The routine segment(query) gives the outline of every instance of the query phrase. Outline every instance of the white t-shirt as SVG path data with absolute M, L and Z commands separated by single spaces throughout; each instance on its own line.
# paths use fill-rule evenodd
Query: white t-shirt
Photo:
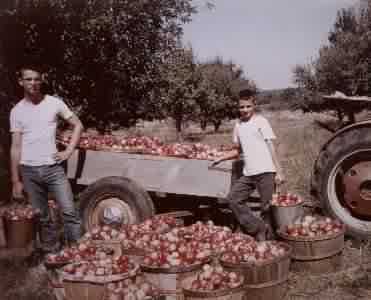
M 53 156 L 57 151 L 56 146 L 56 131 L 58 116 L 68 120 L 73 114 L 73 113 L 62 100 L 52 96 L 46 95 L 40 103 L 35 105 L 30 101 L 23 99 L 17 103 L 10 113 L 10 128 L 11 132 L 22 132 L 21 160 L 20 163 L 24 165 L 34 166 L 49 165 L 56 163 Z
M 240 145 L 242 149 L 242 153 L 244 161 L 243 175 L 248 176 L 255 175 L 267 172 L 277 172 L 266 140 L 271 140 L 276 138 L 274 133 L 267 119 L 258 114 L 254 114 L 248 121 L 240 121 L 235 126 L 233 136 L 233 142 Z

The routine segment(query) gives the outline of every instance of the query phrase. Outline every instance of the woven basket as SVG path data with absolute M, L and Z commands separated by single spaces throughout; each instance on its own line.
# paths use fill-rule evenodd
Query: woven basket
M 63 282 L 63 286 L 65 294 L 65 300 L 105 300 L 107 292 L 107 284 L 113 282 L 121 281 L 126 279 L 137 275 L 139 271 L 139 267 L 137 264 L 134 269 L 126 273 L 114 275 L 104 276 L 90 276 L 78 277 L 62 272 L 61 275 Z
M 183 280 L 182 284 L 183 288 L 184 299 L 187 300 L 211 299 L 222 300 L 244 300 L 246 292 L 244 286 L 242 281 L 240 286 L 235 288 L 229 289 L 220 290 L 212 291 L 197 291 L 190 289 L 191 283 L 197 276 L 190 276 Z
M 7 241 L 7 248 L 25 248 L 34 240 L 35 234 L 35 220 L 33 219 L 11 220 L 7 218 L 4 218 L 6 231 Z
M 141 269 L 144 275 L 149 282 L 158 289 L 159 293 L 164 296 L 169 297 L 172 299 L 180 300 L 184 299 L 182 281 L 186 278 L 195 274 L 199 271 L 206 262 L 185 267 L 176 267 L 166 268 L 156 267 L 152 267 L 141 265 Z
M 316 237 L 293 237 L 285 233 L 281 227 L 276 233 L 292 247 L 292 258 L 296 260 L 314 260 L 321 259 L 333 256 L 339 253 L 343 250 L 344 246 L 344 241 L 345 227 L 340 232 L 330 235 L 324 235 Z
M 246 285 L 265 285 L 269 286 L 281 283 L 288 279 L 291 260 L 290 256 L 291 256 L 292 249 L 290 245 L 286 243 L 280 242 L 280 245 L 286 249 L 285 255 L 276 258 L 272 260 L 268 260 L 264 262 L 260 263 L 252 263 L 242 262 L 237 264 L 226 262 L 220 259 L 220 264 L 227 270 L 238 272 L 244 275 Z

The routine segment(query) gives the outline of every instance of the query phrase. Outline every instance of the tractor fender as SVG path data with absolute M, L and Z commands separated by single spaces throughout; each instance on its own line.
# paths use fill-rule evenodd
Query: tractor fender
M 349 132 L 350 130 L 354 130 L 362 128 L 369 127 L 371 128 L 371 119 L 367 119 L 367 120 L 362 121 L 351 124 L 341 128 L 342 129 L 337 130 L 321 148 L 319 153 L 320 153 L 325 150 L 332 141 L 336 138 L 345 133 Z M 317 161 L 319 157 L 318 155 L 317 158 L 315 162 L 315 166 L 317 163 Z

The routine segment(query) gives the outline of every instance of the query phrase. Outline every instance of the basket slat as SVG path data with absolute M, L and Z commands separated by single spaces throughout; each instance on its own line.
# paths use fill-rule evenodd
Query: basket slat
M 106 292 L 106 286 L 103 284 L 96 284 L 84 282 L 76 282 L 64 281 L 63 284 L 65 292 L 65 300 L 104 300 Z
M 7 248 L 25 248 L 34 240 L 35 234 L 35 228 L 34 219 L 18 220 L 10 220 L 5 217 L 5 224 L 7 240 Z
M 246 296 L 245 300 L 281 300 L 285 298 L 288 289 L 287 284 L 287 282 L 283 282 L 281 283 L 265 287 L 259 286 L 247 286 L 246 289 Z
M 182 281 L 183 291 L 185 300 L 194 300 L 205 299 L 228 300 L 244 300 L 246 294 L 244 285 L 232 289 L 228 289 L 212 291 L 196 291 L 189 289 L 193 280 L 195 279 L 195 276 L 189 276 Z
M 302 272 L 308 272 L 312 274 L 323 274 L 335 272 L 340 270 L 342 266 L 342 263 L 343 257 L 341 252 L 330 257 L 314 260 L 297 260 L 292 262 L 292 270 Z
M 145 266 L 141 266 L 143 274 L 150 283 L 156 287 L 161 295 L 165 296 L 166 300 L 183 300 L 184 298 L 182 281 L 186 278 L 196 274 L 202 267 L 204 263 L 186 267 L 174 268 L 157 268 Z

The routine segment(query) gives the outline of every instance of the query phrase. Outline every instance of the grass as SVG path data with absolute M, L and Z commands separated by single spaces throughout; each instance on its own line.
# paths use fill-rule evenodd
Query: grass
M 299 112 L 276 111 L 264 113 L 270 121 L 277 136 L 276 146 L 279 157 L 282 164 L 287 181 L 284 188 L 288 191 L 299 194 L 307 201 L 311 200 L 309 195 L 310 179 L 314 162 L 322 146 L 332 134 L 314 125 L 314 119 L 326 120 L 330 117 L 319 114 L 303 114 Z M 369 244 L 363 244 L 359 247 L 354 247 L 351 241 L 347 241 L 343 254 L 343 267 L 341 272 L 319 275 L 315 276 L 304 272 L 291 272 L 288 293 L 285 300 L 303 300 L 307 299 L 314 300 L 319 299 L 323 300 L 344 299 L 371 299 L 371 279 L 370 275 L 371 267 L 371 252 Z M 31 267 L 26 263 L 9 260 L 0 260 L 0 287 L 1 299 L 22 300 L 50 300 L 54 299 L 47 287 L 47 279 L 42 265 Z M 204 133 L 196 126 L 190 123 L 185 129 L 183 135 L 186 141 L 198 141 L 215 146 L 223 144 L 230 144 L 233 125 L 232 121 L 222 125 L 219 133 L 214 133 L 213 128 L 208 127 Z M 133 129 L 116 132 L 117 135 L 140 135 L 157 136 L 167 142 L 175 141 L 176 135 L 172 121 L 149 123 L 145 122 Z

